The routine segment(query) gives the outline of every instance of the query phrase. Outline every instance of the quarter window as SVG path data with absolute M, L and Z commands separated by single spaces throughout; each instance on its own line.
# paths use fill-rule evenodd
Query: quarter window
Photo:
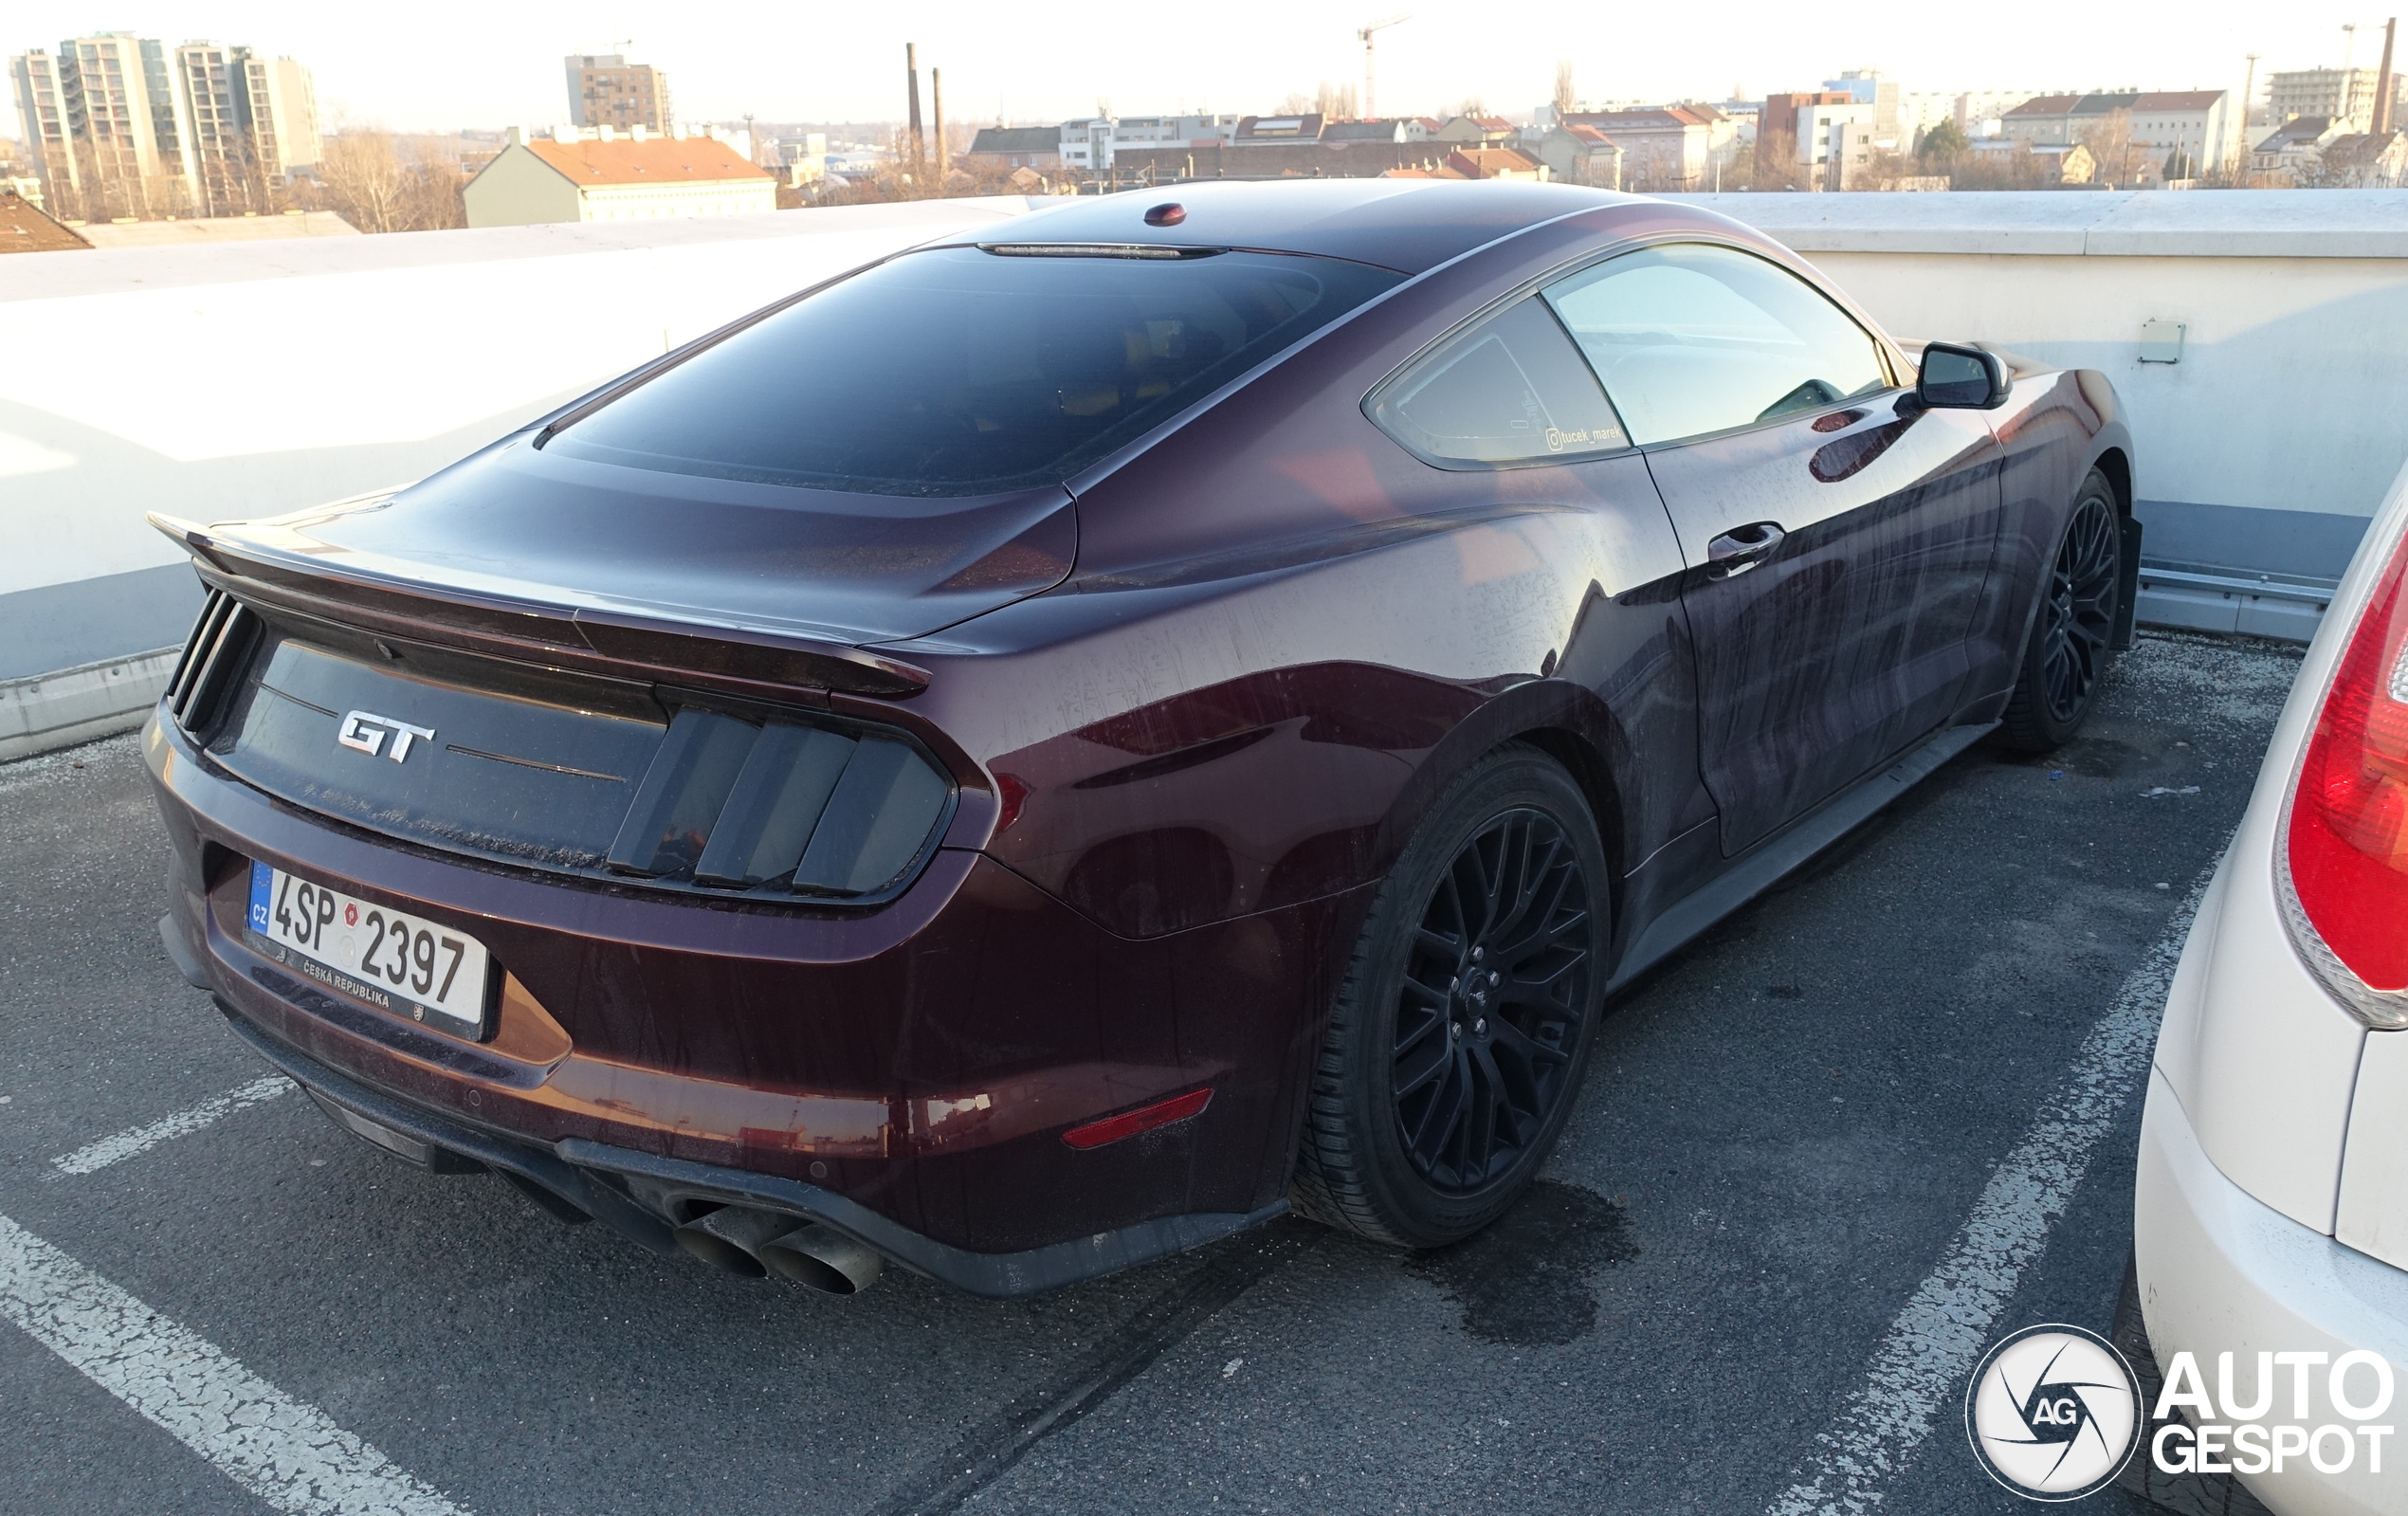
M 1635 443 L 1647 446 L 1734 429 L 1880 392 L 1890 384 L 1873 338 L 1807 283 L 1766 260 L 1722 247 L 1671 245 L 1629 252 L 1543 291 L 1610 394 Z
M 1375 394 L 1370 407 L 1371 419 L 1414 452 L 1440 466 L 1482 466 L 1566 458 L 1625 448 L 1632 445 L 1603 391 L 1543 301 L 1531 296 L 1439 346 Z

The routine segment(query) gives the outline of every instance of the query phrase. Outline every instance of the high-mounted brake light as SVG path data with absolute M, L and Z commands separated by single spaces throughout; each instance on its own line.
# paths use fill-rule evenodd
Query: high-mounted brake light
M 2330 990 L 2363 1021 L 2380 1028 L 2408 1028 L 2408 539 L 2396 546 L 2332 675 L 2288 799 L 2277 869 L 2284 920 L 2303 957 Z

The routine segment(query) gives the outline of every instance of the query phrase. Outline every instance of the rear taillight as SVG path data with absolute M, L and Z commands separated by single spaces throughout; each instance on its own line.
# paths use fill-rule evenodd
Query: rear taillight
M 2306 960 L 2339 998 L 2371 1026 L 2408 1028 L 2408 540 L 2396 547 L 2335 668 L 2302 758 L 2289 803 L 2278 872 L 2286 923 Z

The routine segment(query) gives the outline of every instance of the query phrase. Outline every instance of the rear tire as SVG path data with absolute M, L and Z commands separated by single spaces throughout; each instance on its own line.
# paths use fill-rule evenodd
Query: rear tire
M 1411 840 L 1375 902 L 1336 1003 L 1316 1071 L 1291 1196 L 1298 1213 L 1391 1246 L 1424 1250 L 1458 1241 L 1496 1219 L 1536 1175 L 1568 1118 L 1593 1044 L 1611 945 L 1607 868 L 1595 819 L 1579 788 L 1558 763 L 1519 743 L 1497 750 L 1455 782 Z
M 2045 572 L 2040 599 L 2019 672 L 2001 723 L 2001 737 L 2009 745 L 2031 754 L 2050 751 L 2071 740 L 2091 711 L 2109 664 L 2123 591 L 2122 520 L 2116 495 L 2104 474 L 2093 468 L 2083 482 Z

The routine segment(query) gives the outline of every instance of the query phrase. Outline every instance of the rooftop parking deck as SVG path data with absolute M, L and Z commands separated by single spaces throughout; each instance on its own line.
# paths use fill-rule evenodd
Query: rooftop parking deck
M 154 928 L 163 842 L 131 737 L 0 768 L 0 1001 L 12 1011 L 0 1106 L 0 1507 L 16 1511 L 246 1513 L 263 1508 L 520 1513 L 1284 1512 L 1717 1512 L 1835 1509 L 1848 1498 L 1913 1513 L 2028 1510 L 1980 1472 L 1957 1428 L 1963 1369 L 1998 1330 L 2039 1321 L 2111 1326 L 2129 1244 L 2131 1166 L 2147 1051 L 2195 886 L 2225 849 L 2298 660 L 2295 647 L 2152 632 L 2112 672 L 2105 704 L 2071 747 L 2039 762 L 1976 746 L 1815 864 L 1617 997 L 1579 1106 L 1543 1183 L 1493 1231 L 1450 1251 L 1410 1259 L 1292 1220 L 1107 1280 L 1019 1304 L 978 1301 L 901 1272 L 848 1301 L 647 1254 L 596 1226 L 563 1228 L 493 1176 L 440 1177 L 402 1166 L 338 1130 L 264 1067 L 167 960 Z M 2087 1508 L 2139 1514 L 2143 1502 L 2112 1489 Z

